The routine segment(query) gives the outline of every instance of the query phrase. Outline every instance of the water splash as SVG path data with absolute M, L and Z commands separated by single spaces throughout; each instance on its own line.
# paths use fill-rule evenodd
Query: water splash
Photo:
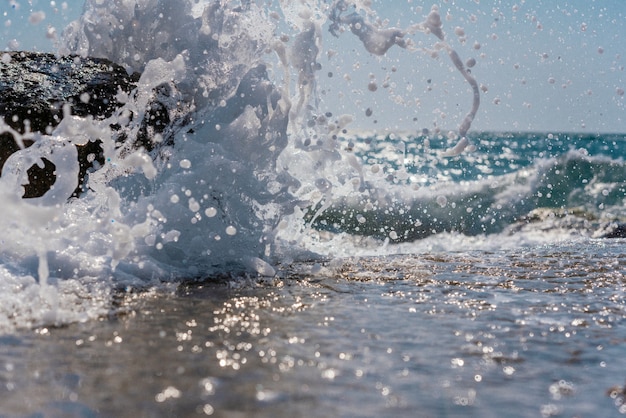
M 411 41 L 406 39 L 408 35 L 417 31 L 435 35 L 441 41 L 435 48 L 446 50 L 453 64 L 472 88 L 473 98 L 471 109 L 464 118 L 458 129 L 459 140 L 455 147 L 446 151 L 443 156 L 457 156 L 469 145 L 467 134 L 480 106 L 480 90 L 477 82 L 465 66 L 458 54 L 446 41 L 438 6 L 432 6 L 429 14 L 423 22 L 415 25 L 408 29 L 404 30 L 397 28 L 380 28 L 369 22 L 366 18 L 355 11 L 346 15 L 346 11 L 356 6 L 345 0 L 336 0 L 333 5 L 329 16 L 332 23 L 329 29 L 332 34 L 336 36 L 347 26 L 361 41 L 367 51 L 375 55 L 384 55 L 391 47 L 396 46 L 413 49 Z
M 458 154 L 467 145 L 466 135 L 480 103 L 476 83 L 451 47 L 445 43 L 438 8 L 434 7 L 424 22 L 407 29 L 383 28 L 371 22 L 374 11 L 359 2 L 282 2 L 277 6 L 261 7 L 252 2 L 223 2 L 155 0 L 122 0 L 114 2 L 87 0 L 81 19 L 71 23 L 64 31 L 58 53 L 107 58 L 121 65 L 130 73 L 140 73 L 135 91 L 118 95 L 122 106 L 103 120 L 67 114 L 55 129 L 46 133 L 12 133 L 21 149 L 8 159 L 0 179 L 0 192 L 7 214 L 0 222 L 6 233 L 1 255 L 2 262 L 51 301 L 46 309 L 34 313 L 24 290 L 11 298 L 21 300 L 8 322 L 61 322 L 99 315 L 103 305 L 85 301 L 77 316 L 67 315 L 63 286 L 46 286 L 61 282 L 88 293 L 93 286 L 90 277 L 113 288 L 204 277 L 219 274 L 275 275 L 275 262 L 309 255 L 310 224 L 331 205 L 334 197 L 354 192 L 374 194 L 377 186 L 366 183 L 362 165 L 355 156 L 339 149 L 337 137 L 352 120 L 349 116 L 334 117 L 317 109 L 317 75 L 326 25 L 335 37 L 349 28 L 370 54 L 383 55 L 394 45 L 418 54 L 410 38 L 416 32 L 433 34 L 440 40 L 434 49 L 446 50 L 457 68 L 474 89 L 474 104 L 458 131 L 462 138 L 451 153 Z M 87 177 L 86 193 L 79 199 L 67 199 L 77 187 L 76 149 L 65 145 L 97 140 L 102 142 L 105 163 Z M 55 187 L 37 199 L 19 199 L 27 168 L 44 160 L 51 158 L 57 167 Z M 140 122 L 158 114 L 168 125 L 157 130 Z M 23 139 L 34 139 L 35 145 L 24 149 Z M 279 28 L 291 31 L 290 35 L 279 34 Z M 0 130 L 11 131 L 4 123 Z

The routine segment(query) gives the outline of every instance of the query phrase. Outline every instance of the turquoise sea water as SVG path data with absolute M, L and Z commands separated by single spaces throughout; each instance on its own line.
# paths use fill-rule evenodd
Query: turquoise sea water
M 447 231 L 454 231 L 469 235 L 491 235 L 515 228 L 524 228 L 524 219 L 529 222 L 552 212 L 552 218 L 580 218 L 588 221 L 576 233 L 602 235 L 597 229 L 612 222 L 622 222 L 625 215 L 626 172 L 624 168 L 625 143 L 623 135 L 548 133 L 475 133 L 469 136 L 476 150 L 453 158 L 439 158 L 440 153 L 448 147 L 447 139 L 395 135 L 380 137 L 358 138 L 349 142 L 359 157 L 383 173 L 389 188 L 404 186 L 396 195 L 381 197 L 378 191 L 359 193 L 357 197 L 343 196 L 322 214 L 317 224 L 320 228 L 336 231 L 347 231 L 384 239 L 394 230 L 397 241 L 412 240 Z M 368 211 L 367 206 L 377 207 Z

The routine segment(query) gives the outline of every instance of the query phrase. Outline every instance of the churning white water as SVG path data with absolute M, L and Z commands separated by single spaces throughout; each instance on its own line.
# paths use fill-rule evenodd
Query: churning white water
M 106 120 L 67 115 L 52 132 L 13 133 L 16 138 L 35 140 L 35 145 L 13 154 L 5 164 L 0 181 L 0 196 L 3 201 L 0 296 L 0 327 L 4 329 L 47 322 L 58 323 L 87 319 L 106 313 L 113 288 L 224 274 L 274 275 L 276 260 L 333 250 L 311 241 L 310 227 L 313 219 L 305 220 L 306 212 L 317 205 L 316 217 L 331 204 L 333 197 L 351 193 L 375 193 L 377 177 L 352 154 L 340 149 L 337 139 L 352 118 L 318 110 L 316 83 L 326 36 L 357 36 L 366 51 L 381 56 L 393 47 L 405 48 L 410 55 L 446 53 L 471 87 L 473 98 L 468 114 L 459 124 L 459 143 L 446 154 L 457 155 L 468 145 L 466 134 L 479 106 L 479 87 L 449 43 L 436 5 L 420 23 L 404 29 L 383 26 L 366 3 L 283 2 L 263 9 L 252 2 L 89 0 L 81 17 L 64 30 L 58 53 L 107 58 L 142 76 L 131 95 L 120 93 L 118 100 L 125 104 Z M 158 133 L 151 139 L 158 148 L 151 152 L 132 144 L 140 126 L 132 121 L 142 119 L 155 88 L 169 85 L 173 111 L 167 139 Z M 98 139 L 103 143 L 105 165 L 88 176 L 88 191 L 82 198 L 67 200 L 77 185 L 78 164 L 75 146 Z M 57 165 L 55 185 L 44 197 L 22 200 L 27 168 L 45 158 Z M 111 125 L 121 125 L 129 140 L 123 145 L 116 144 Z M 431 41 L 431 47 L 417 47 L 413 37 Z M 12 129 L 2 122 L 3 132 Z

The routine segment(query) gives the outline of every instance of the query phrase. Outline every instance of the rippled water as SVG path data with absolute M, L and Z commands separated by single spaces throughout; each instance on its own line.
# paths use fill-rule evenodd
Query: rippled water
M 0 345 L 0 396 L 3 416 L 360 416 L 521 416 L 614 416 L 626 413 L 624 385 L 626 379 L 624 290 L 626 286 L 624 240 L 586 240 L 568 244 L 543 246 L 514 252 L 439 253 L 333 260 L 327 263 L 302 263 L 283 266 L 278 278 L 268 281 L 191 283 L 168 289 L 119 294 L 119 315 L 103 320 L 4 336 Z

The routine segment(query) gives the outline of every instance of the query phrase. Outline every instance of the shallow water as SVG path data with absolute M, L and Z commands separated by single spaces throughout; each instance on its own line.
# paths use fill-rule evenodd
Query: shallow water
M 278 278 L 268 281 L 188 283 L 176 289 L 119 294 L 120 314 L 97 321 L 4 336 L 0 348 L 0 403 L 3 416 L 331 416 L 522 416 L 615 416 L 626 412 L 624 391 L 626 358 L 623 354 L 626 274 L 623 240 L 586 240 L 508 252 L 439 253 L 333 260 L 327 263 L 305 263 L 283 266 Z

